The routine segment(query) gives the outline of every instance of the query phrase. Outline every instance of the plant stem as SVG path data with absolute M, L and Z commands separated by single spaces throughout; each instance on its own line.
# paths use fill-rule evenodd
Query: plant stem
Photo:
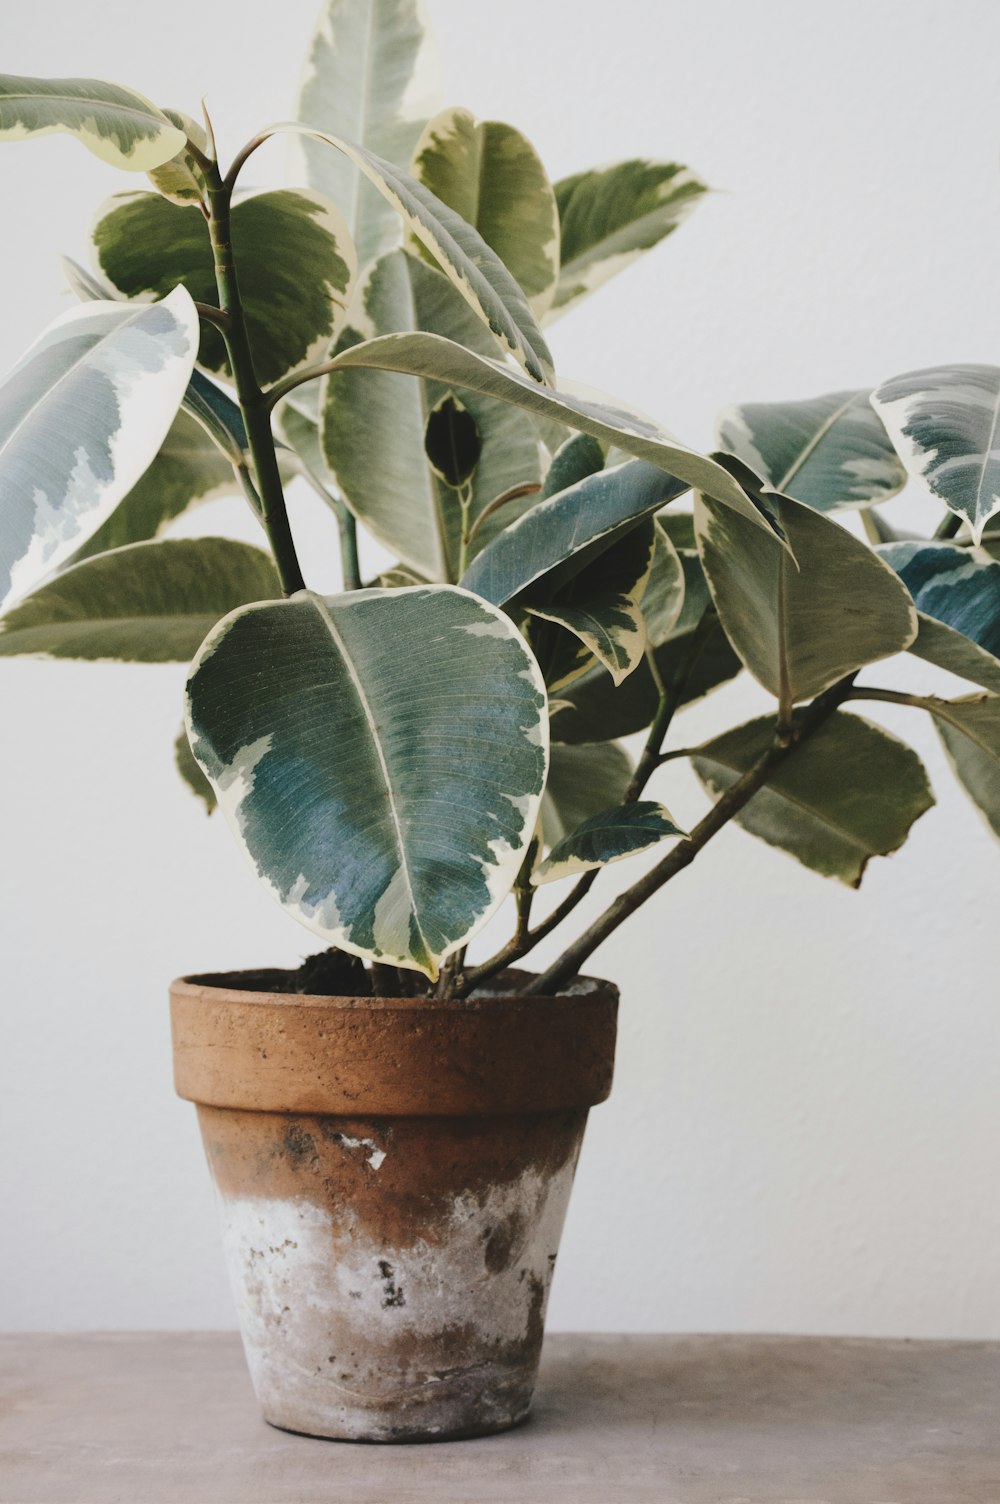
M 267 404 L 256 377 L 233 254 L 230 216 L 232 185 L 222 181 L 217 165 L 211 162 L 206 173 L 209 207 L 208 220 L 219 300 L 226 323 L 222 328 L 255 472 L 257 490 L 261 500 L 261 515 L 286 597 L 305 587 L 290 528 Z
M 772 747 L 726 791 L 685 841 L 679 841 L 664 859 L 618 897 L 583 935 L 576 940 L 530 988 L 532 995 L 552 994 L 574 977 L 588 957 L 655 892 L 688 866 L 708 843 L 749 801 L 768 781 L 772 773 L 788 759 L 817 730 L 823 725 L 850 694 L 853 674 L 820 696 L 794 720 L 787 734 L 778 729 Z
M 343 499 L 328 487 L 301 455 L 296 455 L 297 464 L 302 476 L 312 488 L 333 510 L 337 523 L 341 554 L 341 563 L 344 586 L 347 591 L 362 588 L 356 521 Z
M 934 539 L 945 540 L 954 538 L 960 530 L 962 525 L 962 519 L 958 514 L 949 512 L 939 525 L 934 534 Z

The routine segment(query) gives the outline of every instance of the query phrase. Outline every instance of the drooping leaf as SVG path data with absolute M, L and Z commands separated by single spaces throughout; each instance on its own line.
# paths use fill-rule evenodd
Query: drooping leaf
M 202 172 L 186 143 L 192 142 L 204 156 L 212 156 L 210 144 L 204 128 L 185 114 L 171 110 L 164 112 L 171 123 L 184 134 L 186 141 L 179 153 L 161 166 L 150 171 L 148 177 L 158 193 L 173 203 L 180 205 L 199 205 L 206 199 L 206 187 Z
M 182 409 L 176 416 L 160 450 L 140 479 L 111 515 L 71 558 L 73 563 L 132 543 L 155 539 L 173 522 L 194 506 L 239 490 L 232 466 L 200 424 Z
M 527 296 L 536 318 L 542 318 L 554 301 L 559 273 L 559 218 L 554 192 L 539 156 L 528 140 L 513 126 L 497 121 L 479 121 L 466 109 L 454 108 L 442 111 L 428 121 L 414 151 L 412 175 L 478 231 L 510 271 Z
M 767 690 L 788 705 L 816 695 L 856 669 L 905 649 L 916 635 L 917 623 L 912 601 L 896 575 L 876 554 L 836 523 L 806 505 L 770 491 L 766 494 L 794 557 L 770 536 L 708 498 L 695 498 L 695 525 L 703 567 L 719 616 L 733 646 L 747 668 Z
M 957 777 L 995 834 L 1000 838 L 1000 696 L 972 696 L 965 699 L 946 702 L 935 715 L 937 729 Z
M 431 252 L 443 272 L 503 346 L 536 382 L 549 383 L 555 378 L 551 354 L 521 288 L 479 233 L 422 185 L 389 162 L 353 142 L 295 123 L 283 123 L 269 127 L 262 135 L 285 131 L 306 135 L 345 154 L 394 208 L 410 231 Z
M 642 611 L 646 621 L 648 643 L 655 649 L 668 641 L 678 622 L 683 608 L 685 595 L 685 576 L 683 562 L 664 525 L 662 516 L 658 516 L 654 523 L 654 549 L 649 579 L 642 601 Z
M 541 499 L 545 500 L 565 490 L 605 467 L 605 454 L 603 448 L 594 437 L 586 433 L 576 433 L 565 440 L 554 453 L 543 483 Z
M 390 552 L 428 578 L 445 581 L 458 577 L 461 517 L 454 490 L 428 464 L 425 448 L 427 426 L 433 409 L 455 392 L 450 383 L 420 382 L 384 370 L 352 369 L 337 374 L 324 385 L 323 440 L 327 464 L 352 512 Z M 441 273 L 400 250 L 380 259 L 370 271 L 357 312 L 374 331 L 417 326 L 438 329 L 477 349 L 493 347 L 488 333 Z M 482 448 L 471 482 L 470 519 L 475 525 L 491 501 L 520 483 L 535 483 L 541 478 L 537 439 L 524 415 L 503 402 L 463 391 L 460 398 L 476 425 Z M 474 553 L 511 520 L 509 511 L 501 511 L 477 530 Z
M 553 848 L 548 857 L 537 866 L 531 877 L 532 885 L 541 885 L 569 875 L 602 867 L 649 849 L 667 838 L 685 836 L 663 805 L 653 801 L 640 801 L 627 805 L 607 809 L 586 820 Z
M 274 190 L 237 200 L 232 211 L 232 241 L 256 375 L 265 385 L 324 356 L 343 323 L 356 272 L 355 249 L 341 217 L 330 203 L 305 190 Z M 198 209 L 180 206 L 152 193 L 133 193 L 113 197 L 100 212 L 93 228 L 93 248 L 99 270 L 128 298 L 162 295 L 181 282 L 198 302 L 218 303 L 208 225 Z M 225 372 L 228 368 L 221 332 L 206 323 L 201 337 L 200 362 L 210 371 Z
M 298 120 L 325 132 L 357 142 L 400 168 L 408 165 L 425 121 L 440 107 L 437 61 L 420 0 L 327 0 L 312 38 L 298 106 Z M 362 175 L 351 159 L 307 138 L 301 142 L 308 182 L 342 210 L 355 241 L 362 266 L 398 245 L 403 231 L 398 215 Z
M 675 164 L 632 160 L 565 178 L 554 186 L 561 227 L 561 269 L 552 318 L 561 314 L 670 234 L 685 217 L 707 188 L 686 169 Z
M 869 390 L 836 392 L 806 401 L 742 405 L 729 408 L 719 417 L 719 447 L 744 462 L 772 488 L 824 513 L 882 502 L 903 488 L 907 473 L 871 403 Z
M 23 594 L 66 559 L 109 517 L 155 456 L 175 416 L 191 372 L 198 341 L 198 318 L 188 293 L 180 287 L 161 303 L 138 308 L 97 301 L 71 309 L 51 324 L 0 385 L 0 607 Z
M 902 845 L 914 821 L 935 803 L 922 763 L 913 750 L 879 727 L 855 715 L 837 712 L 773 772 L 768 782 L 735 818 L 747 831 L 790 854 L 816 872 L 858 888 L 869 859 L 890 854 Z M 726 733 L 700 748 L 692 763 L 700 779 L 714 795 L 720 795 L 760 759 L 773 743 L 774 718 L 762 717 Z
M 272 599 L 281 594 L 277 575 L 269 556 L 255 547 L 223 538 L 197 538 L 139 542 L 76 564 L 39 588 L 0 618 L 0 656 L 32 656 L 153 663 L 190 661 L 211 627 L 223 616 L 248 602 Z
M 475 418 L 453 393 L 449 393 L 435 405 L 429 415 L 425 429 L 424 450 L 432 469 L 449 488 L 458 490 L 470 481 L 478 465 L 482 452 L 482 440 Z
M 613 740 L 573 745 L 565 745 L 553 742 L 550 749 L 550 765 L 541 812 L 543 838 L 547 846 L 553 847 L 593 815 L 622 802 L 633 775 L 632 765 L 624 749 Z
M 213 813 L 217 803 L 214 790 L 195 759 L 191 751 L 186 728 L 182 725 L 174 745 L 175 764 L 178 772 L 193 794 L 205 804 L 206 812 L 209 816 Z
M 960 364 L 928 368 L 907 373 L 882 384 L 872 395 L 872 404 L 887 428 L 909 473 L 954 513 L 968 522 L 977 543 L 988 520 L 1000 507 L 1000 367 L 976 364 Z
M 437 975 L 440 963 L 486 921 L 511 888 L 535 826 L 546 773 L 547 743 L 544 690 L 537 668 L 513 625 L 500 612 L 455 587 L 433 586 L 394 591 L 366 590 L 325 598 L 304 592 L 284 602 L 238 611 L 211 632 L 196 660 L 189 683 L 188 727 L 195 756 L 212 782 L 227 819 L 262 880 L 295 918 L 349 953 Z
M 41 78 L 0 74 L 0 140 L 18 140 L 58 132 L 70 133 L 104 161 L 124 170 L 147 172 L 158 167 L 180 152 L 186 142 L 183 133 L 155 105 L 134 90 L 101 80 L 82 78 Z
M 879 549 L 880 556 L 897 572 L 916 602 L 919 624 L 918 634 L 908 651 L 935 665 L 994 692 L 1000 692 L 1000 564 L 974 556 L 966 549 L 944 543 L 920 541 L 894 543 Z
M 773 528 L 730 473 L 720 464 L 685 447 L 664 429 L 646 419 L 601 402 L 539 386 L 515 370 L 433 333 L 415 332 L 380 336 L 342 350 L 335 357 L 337 371 L 358 367 L 403 372 L 506 401 L 543 418 L 549 418 L 610 443 L 676 477 L 687 486 L 695 486 L 739 511 L 767 533 Z

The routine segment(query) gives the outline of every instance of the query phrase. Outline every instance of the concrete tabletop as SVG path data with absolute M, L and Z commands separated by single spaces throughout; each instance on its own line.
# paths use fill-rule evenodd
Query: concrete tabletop
M 895 1504 L 1000 1504 L 1000 1344 L 819 1339 L 801 1337 L 554 1335 L 547 1339 L 534 1418 L 522 1429 L 492 1438 L 436 1445 L 380 1447 L 305 1439 L 272 1429 L 260 1420 L 235 1334 L 122 1334 L 0 1337 L 0 1501 L 4 1504 L 631 1504 Z

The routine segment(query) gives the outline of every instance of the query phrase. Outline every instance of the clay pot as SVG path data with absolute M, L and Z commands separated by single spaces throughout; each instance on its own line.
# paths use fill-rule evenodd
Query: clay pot
M 294 996 L 238 989 L 241 975 L 183 979 L 171 987 L 176 1089 L 196 1105 L 210 1168 L 221 1198 L 226 1250 L 250 1371 L 265 1418 L 278 1427 L 318 1436 L 371 1441 L 408 1441 L 476 1436 L 509 1428 L 527 1417 L 536 1376 L 550 1284 L 588 1109 L 608 1096 L 612 1076 L 618 991 L 606 983 L 583 981 L 562 998 L 489 997 L 460 1001 Z

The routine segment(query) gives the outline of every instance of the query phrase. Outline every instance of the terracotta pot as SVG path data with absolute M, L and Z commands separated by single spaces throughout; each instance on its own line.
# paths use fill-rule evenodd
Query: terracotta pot
M 513 1426 L 527 1416 L 537 1371 L 550 1284 L 588 1109 L 610 1093 L 618 991 L 607 983 L 581 982 L 562 998 L 490 997 L 461 1001 L 294 996 L 238 989 L 240 975 L 183 979 L 171 987 L 176 1088 L 197 1105 L 203 1140 L 222 1205 L 226 1250 L 251 1374 L 266 1419 L 279 1427 L 319 1436 L 376 1441 L 440 1439 L 487 1434 Z

